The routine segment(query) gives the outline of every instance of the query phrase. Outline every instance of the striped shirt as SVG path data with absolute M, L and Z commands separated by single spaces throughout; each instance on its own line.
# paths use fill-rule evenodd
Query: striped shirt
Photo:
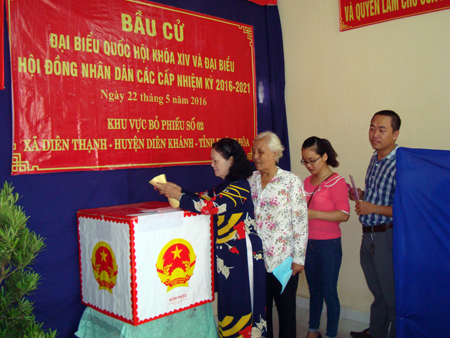
M 376 150 L 372 157 L 366 174 L 365 183 L 364 200 L 373 204 L 384 206 L 392 206 L 393 202 L 396 182 L 396 151 L 399 147 L 397 146 L 385 157 L 379 161 L 378 160 Z M 363 226 L 371 226 L 393 222 L 393 218 L 373 213 L 371 214 L 359 216 L 359 219 Z

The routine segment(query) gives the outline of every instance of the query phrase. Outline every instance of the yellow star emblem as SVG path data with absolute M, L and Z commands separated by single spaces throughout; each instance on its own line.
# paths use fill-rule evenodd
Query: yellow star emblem
M 102 251 L 101 254 L 102 257 L 101 260 L 106 262 L 106 258 L 108 255 L 108 254 L 104 252 L 106 251 Z
M 173 260 L 175 260 L 177 257 L 181 259 L 180 252 L 181 254 L 182 250 L 180 250 L 179 251 L 178 246 L 175 247 L 177 248 L 173 251 L 170 252 L 174 254 Z

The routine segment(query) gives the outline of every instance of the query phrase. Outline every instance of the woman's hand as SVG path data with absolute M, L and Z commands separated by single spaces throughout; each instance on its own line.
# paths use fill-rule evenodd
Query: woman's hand
M 156 190 L 161 194 L 167 197 L 168 198 L 173 198 L 177 200 L 179 200 L 179 199 L 181 195 L 181 187 L 171 182 L 166 182 L 168 183 L 157 183 L 155 186 L 155 190 Z
M 302 273 L 304 269 L 304 265 L 301 265 L 296 263 L 292 263 L 292 267 L 291 268 L 293 271 L 292 275 L 294 276 L 298 273 Z
M 311 220 L 317 218 L 316 215 L 316 210 L 310 209 L 308 209 L 308 220 Z

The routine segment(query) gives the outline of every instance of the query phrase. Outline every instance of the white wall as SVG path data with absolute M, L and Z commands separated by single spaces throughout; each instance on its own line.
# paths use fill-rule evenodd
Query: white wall
M 336 171 L 347 178 L 350 173 L 355 177 L 357 185 L 363 189 L 365 173 L 372 151 L 368 138 L 368 128 L 372 114 L 383 109 L 392 109 L 400 115 L 402 122 L 398 145 L 414 148 L 450 149 L 450 9 L 387 22 L 339 33 L 339 9 L 337 0 L 278 0 L 283 33 L 286 74 L 286 100 L 292 167 L 292 171 L 304 179 L 309 174 L 301 164 L 301 146 L 304 140 L 313 135 L 329 139 L 337 151 L 340 164 Z M 367 313 L 373 298 L 367 288 L 359 262 L 359 249 L 361 237 L 361 228 L 351 202 L 352 213 L 349 221 L 341 225 L 344 257 L 338 286 L 341 305 Z M 306 282 L 303 278 L 299 288 L 299 295 L 309 296 Z

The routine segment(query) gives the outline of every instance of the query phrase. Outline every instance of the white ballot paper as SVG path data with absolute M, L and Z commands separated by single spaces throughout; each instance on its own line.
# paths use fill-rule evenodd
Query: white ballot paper
M 161 175 L 154 177 L 151 181 L 150 179 L 149 183 L 154 186 L 158 183 L 165 183 L 167 182 L 165 174 L 161 174 Z M 173 198 L 168 198 L 170 205 L 174 208 L 178 208 L 180 204 L 179 201 Z
M 275 277 L 279 280 L 282 286 L 282 290 L 281 290 L 280 294 L 283 292 L 291 276 L 292 276 L 293 270 L 291 269 L 293 260 L 292 257 L 288 257 L 285 261 L 281 263 L 278 267 L 274 269 L 273 273 Z

